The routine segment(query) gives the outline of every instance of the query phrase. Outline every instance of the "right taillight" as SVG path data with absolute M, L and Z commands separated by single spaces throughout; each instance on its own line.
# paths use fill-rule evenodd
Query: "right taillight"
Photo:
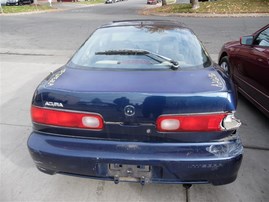
M 163 115 L 157 118 L 156 125 L 158 131 L 161 132 L 200 132 L 215 131 L 230 130 L 238 128 L 241 124 L 239 120 L 234 117 L 233 114 L 221 113 L 217 114 L 201 114 L 179 115 Z
M 88 129 L 99 130 L 103 129 L 104 125 L 103 119 L 100 114 L 91 113 L 77 112 L 71 111 L 67 111 L 52 109 L 44 108 L 40 107 L 32 106 L 31 111 L 32 120 L 33 122 L 47 125 L 58 126 L 73 128 L 81 128 Z
M 223 123 L 223 128 L 227 130 L 233 130 L 239 128 L 241 125 L 241 121 L 234 116 L 234 114 L 229 114 L 224 118 Z

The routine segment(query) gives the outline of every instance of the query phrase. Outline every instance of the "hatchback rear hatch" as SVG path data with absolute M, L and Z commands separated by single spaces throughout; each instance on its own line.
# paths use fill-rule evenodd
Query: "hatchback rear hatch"
M 140 141 L 191 141 L 196 134 L 196 141 L 204 141 L 210 139 L 217 139 L 229 135 L 233 131 L 203 131 L 203 133 L 198 133 L 194 131 L 180 131 L 181 136 L 176 135 L 172 135 L 166 131 L 158 131 L 156 124 L 158 117 L 165 115 L 191 115 L 225 113 L 229 113 L 235 111 L 236 105 L 235 95 L 233 90 L 229 91 L 228 89 L 233 89 L 229 79 L 215 68 L 193 69 L 178 71 L 167 70 L 155 71 L 107 71 L 109 70 L 92 71 L 80 69 L 66 68 L 61 68 L 48 78 L 44 80 L 35 93 L 33 101 L 33 106 L 54 110 L 77 112 L 84 112 L 96 114 L 102 118 L 103 126 L 102 130 L 87 130 L 79 128 L 65 127 L 50 127 L 37 123 L 34 124 L 35 129 L 40 131 L 61 134 L 91 138 L 106 139 L 114 139 Z

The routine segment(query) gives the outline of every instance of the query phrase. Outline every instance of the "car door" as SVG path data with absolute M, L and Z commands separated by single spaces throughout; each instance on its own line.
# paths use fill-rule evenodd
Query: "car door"
M 269 26 L 254 36 L 254 40 L 252 45 L 248 46 L 243 44 L 238 53 L 239 58 L 238 62 L 238 66 L 237 76 L 240 84 L 241 91 L 252 99 L 257 104 L 263 108 L 269 109 L 269 103 L 268 99 L 269 93 L 269 84 L 268 80 L 269 72 Z

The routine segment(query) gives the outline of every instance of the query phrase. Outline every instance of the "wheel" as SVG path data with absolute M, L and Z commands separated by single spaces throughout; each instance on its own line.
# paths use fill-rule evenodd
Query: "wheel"
M 219 64 L 222 69 L 229 75 L 230 75 L 230 66 L 228 56 L 225 56 L 221 58 L 220 63 L 221 64 Z

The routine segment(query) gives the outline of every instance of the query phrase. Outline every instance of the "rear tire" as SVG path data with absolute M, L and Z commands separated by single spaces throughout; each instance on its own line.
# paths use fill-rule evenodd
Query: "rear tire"
M 229 75 L 230 75 L 230 65 L 228 56 L 223 56 L 225 57 L 222 57 L 219 64 L 222 69 Z

